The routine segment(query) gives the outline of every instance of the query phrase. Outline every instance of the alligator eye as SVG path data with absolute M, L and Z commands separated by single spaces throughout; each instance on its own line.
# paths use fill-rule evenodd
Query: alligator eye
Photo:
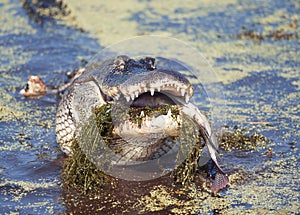
M 145 59 L 147 66 L 146 66 L 148 70 L 152 70 L 156 69 L 156 65 L 155 58 L 147 57 Z
M 156 65 L 155 58 L 149 57 L 145 57 L 147 58 L 144 58 L 138 61 L 143 65 L 147 68 L 147 70 L 153 71 L 152 70 L 156 69 Z

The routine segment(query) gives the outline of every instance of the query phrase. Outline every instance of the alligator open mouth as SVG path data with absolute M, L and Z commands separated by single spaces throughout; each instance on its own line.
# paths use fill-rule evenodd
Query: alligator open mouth
M 92 79 L 93 83 L 98 86 L 102 94 L 103 101 L 100 106 L 108 102 L 112 104 L 111 114 L 114 128 L 112 132 L 116 141 L 109 146 L 114 150 L 118 152 L 125 162 L 141 160 L 148 160 L 157 157 L 159 150 L 164 149 L 162 154 L 172 150 L 176 138 L 180 135 L 181 124 L 185 117 L 193 120 L 195 125 L 203 128 L 210 136 L 211 132 L 210 127 L 207 117 L 202 114 L 195 105 L 189 101 L 193 95 L 193 87 L 187 78 L 179 72 L 162 67 L 157 68 L 155 64 L 155 59 L 147 57 L 139 60 L 134 60 L 125 56 L 119 56 L 110 61 L 106 61 L 99 67 L 92 65 L 86 69 L 91 71 L 91 76 L 87 75 L 82 79 L 77 82 L 82 85 L 80 81 L 88 81 Z
M 117 140 L 113 146 L 113 149 L 118 151 L 118 153 L 124 158 L 121 160 L 132 161 L 137 161 L 153 159 L 161 156 L 171 150 L 174 145 L 174 138 L 179 135 L 182 118 L 178 105 L 169 97 L 161 93 L 154 93 L 152 97 L 149 93 L 143 93 L 135 99 L 125 110 L 127 114 L 121 119 L 119 114 L 116 118 L 120 121 L 114 123 L 114 130 L 113 132 Z
M 176 138 L 180 135 L 183 113 L 190 115 L 191 111 L 185 111 L 191 108 L 183 107 L 189 104 L 189 100 L 193 95 L 193 89 L 189 81 L 181 74 L 173 71 L 165 70 L 154 70 L 135 74 L 119 86 L 119 92 L 113 95 L 113 102 L 114 106 L 123 106 L 124 110 L 127 114 L 121 118 L 120 111 L 115 111 L 118 113 L 114 120 L 114 128 L 113 132 L 116 140 L 110 147 L 116 151 L 122 156 L 124 161 L 148 160 L 162 156 L 172 150 L 175 146 Z
M 132 76 L 119 86 L 119 93 L 114 96 L 115 100 L 122 102 L 131 110 L 137 110 L 135 111 L 130 111 L 136 115 L 130 118 L 137 118 L 141 119 L 139 124 L 134 125 L 134 122 L 131 121 L 131 128 L 129 128 L 126 121 L 123 125 L 123 132 L 132 132 L 132 135 L 159 133 L 166 133 L 171 129 L 177 129 L 179 125 L 179 114 L 177 112 L 175 118 L 171 110 L 185 103 L 189 103 L 190 98 L 193 96 L 193 88 L 187 79 L 179 73 L 168 70 L 155 70 L 143 72 Z M 169 107 L 166 111 L 162 111 L 165 107 Z

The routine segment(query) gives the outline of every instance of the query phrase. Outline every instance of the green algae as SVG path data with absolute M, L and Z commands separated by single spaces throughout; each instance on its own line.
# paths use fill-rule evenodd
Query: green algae
M 237 2 L 236 0 L 218 1 L 196 1 L 190 0 L 183 4 L 182 1 L 167 1 L 162 4 L 161 2 L 151 1 L 146 2 L 129 0 L 121 1 L 115 0 L 108 2 L 102 2 L 100 3 L 94 0 L 87 2 L 87 6 L 83 8 L 80 2 L 73 0 L 68 0 L 68 6 L 73 13 L 80 26 L 91 34 L 91 36 L 96 38 L 100 41 L 102 45 L 107 46 L 122 40 L 139 35 L 149 35 L 149 34 L 165 36 L 175 36 L 173 33 L 165 30 L 157 29 L 154 31 L 142 31 L 138 28 L 140 27 L 136 20 L 131 19 L 133 14 L 141 11 L 146 15 L 142 15 L 150 21 L 155 21 L 159 18 L 165 16 L 182 20 L 201 15 L 207 15 L 209 10 L 220 11 L 226 6 Z M 185 39 L 193 36 L 182 32 L 178 32 L 176 38 Z M 189 13 L 174 13 L 177 9 L 181 9 L 189 11 Z M 201 8 L 201 10 L 193 10 L 196 8 Z
M 169 213 L 178 214 L 188 214 L 209 213 L 212 211 L 217 211 L 220 213 L 226 209 L 228 204 L 225 198 L 209 198 L 212 196 L 207 192 L 199 192 L 198 187 L 194 185 L 190 185 L 189 187 L 178 189 L 167 187 L 162 185 L 158 185 L 152 189 L 148 195 L 143 196 L 139 199 L 135 205 L 136 207 L 140 208 L 140 214 L 153 213 L 164 213 L 166 208 L 169 208 Z
M 80 193 L 84 193 L 91 192 L 98 189 L 101 189 L 102 186 L 109 181 L 109 177 L 107 176 L 92 163 L 80 149 L 79 144 L 74 141 L 72 148 L 74 152 L 74 155 L 65 159 L 63 167 L 62 172 L 63 187 L 69 189 L 76 189 Z
M 185 188 L 177 189 L 161 185 L 153 187 L 149 194 L 139 198 L 135 206 L 139 208 L 141 213 L 164 213 L 167 207 L 170 213 L 181 214 L 208 214 L 213 212 L 220 214 L 273 214 L 275 210 L 278 214 L 287 214 L 297 212 L 300 206 L 295 189 L 297 189 L 297 179 L 295 178 L 288 182 L 286 180 L 286 174 L 297 174 L 295 167 L 296 163 L 295 156 L 290 159 L 286 159 L 276 162 L 276 167 L 271 170 L 259 171 L 254 175 L 241 171 L 230 175 L 230 187 L 225 195 L 218 195 L 214 197 L 208 192 L 199 192 L 200 187 L 193 184 Z M 274 190 L 274 181 L 278 185 L 280 184 L 285 187 L 279 191 L 277 186 Z M 291 183 L 289 186 L 284 186 L 285 183 Z M 269 164 L 262 164 L 267 168 Z M 276 174 L 272 173 L 272 171 L 276 171 Z M 284 191 L 282 194 L 280 191 Z M 291 172 L 289 171 L 295 169 Z
M 63 187 L 70 189 L 75 189 L 84 194 L 101 188 L 104 184 L 109 182 L 109 177 L 96 167 L 88 158 L 82 151 L 78 142 L 74 139 L 72 146 L 72 149 L 74 153 L 73 156 L 67 158 L 64 163 L 62 173 Z M 100 107 L 97 107 L 94 111 L 96 122 L 98 126 L 100 135 L 104 138 L 104 140 L 108 145 L 112 140 L 112 135 L 113 125 L 111 115 L 109 111 L 107 111 L 111 109 L 111 104 L 107 104 Z
M 267 145 L 266 144 L 270 142 L 266 137 L 261 134 L 259 134 L 255 132 L 251 134 L 244 129 L 236 129 L 235 131 L 231 132 L 224 132 L 222 135 L 220 143 L 220 148 L 221 148 L 227 151 L 230 151 L 234 149 L 241 150 L 253 150 L 258 148 L 263 148 Z

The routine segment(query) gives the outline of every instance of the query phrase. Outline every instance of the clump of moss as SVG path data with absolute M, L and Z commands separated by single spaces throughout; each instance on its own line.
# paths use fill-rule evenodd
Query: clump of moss
M 192 120 L 184 115 L 183 114 L 182 126 L 180 138 L 180 150 L 178 154 L 187 154 L 187 156 L 183 162 L 175 169 L 171 175 L 171 176 L 175 182 L 180 184 L 184 186 L 190 184 L 194 180 L 195 174 L 198 169 L 198 159 L 201 154 L 202 150 L 201 142 L 201 138 L 199 133 L 197 127 Z
M 197 144 L 188 155 L 184 162 L 175 169 L 171 175 L 175 183 L 178 183 L 184 186 L 187 185 L 191 184 L 195 177 L 195 174 L 199 167 L 198 166 L 198 159 L 202 151 L 202 149 L 200 146 L 200 144 Z
M 72 188 L 76 190 L 85 194 L 89 191 L 98 189 L 102 186 L 109 181 L 109 177 L 97 168 L 86 156 L 81 150 L 80 147 L 75 140 L 72 147 L 74 152 L 73 157 L 68 157 L 64 163 L 62 172 L 63 186 L 68 189 Z
M 261 134 L 254 133 L 250 135 L 245 132 L 247 131 L 240 129 L 236 129 L 235 131 L 231 132 L 227 132 L 223 133 L 221 138 L 220 147 L 221 148 L 227 151 L 230 151 L 234 149 L 243 150 L 250 150 L 255 149 L 258 147 L 264 147 L 269 140 Z
M 93 164 L 82 151 L 78 143 L 75 139 L 72 145 L 72 149 L 74 153 L 73 156 L 67 158 L 64 163 L 62 172 L 63 186 L 67 188 L 73 188 L 85 194 L 90 190 L 97 190 L 106 183 L 110 181 L 110 177 L 106 175 Z M 112 139 L 112 132 L 113 126 L 112 124 L 110 111 L 111 105 L 107 104 L 97 108 L 95 108 L 94 113 L 96 117 L 96 123 L 100 133 L 104 140 L 109 143 Z
M 97 127 L 99 128 L 99 131 L 105 142 L 110 142 L 112 141 L 113 133 L 112 135 L 113 129 L 113 125 L 111 113 L 111 106 L 113 106 L 109 103 L 106 104 L 95 108 L 94 111 Z

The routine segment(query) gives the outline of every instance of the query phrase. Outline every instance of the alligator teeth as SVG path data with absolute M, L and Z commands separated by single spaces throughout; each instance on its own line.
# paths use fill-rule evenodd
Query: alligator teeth
M 177 89 L 178 92 L 180 89 L 181 88 L 177 86 L 176 90 Z
M 171 109 L 169 109 L 167 115 L 169 118 L 171 115 Z
M 188 94 L 186 94 L 185 97 L 185 102 L 188 103 L 190 98 Z
M 119 100 L 120 95 L 118 94 L 116 94 L 114 98 L 116 99 L 114 100 Z
M 152 88 L 150 89 L 151 93 L 151 96 L 155 95 L 154 94 L 154 88 Z
M 126 101 L 129 102 L 130 100 L 130 96 L 126 96 Z
M 186 90 L 185 89 L 181 89 L 181 95 L 184 96 Z
M 157 91 L 160 92 L 160 87 L 159 88 L 158 86 Z
M 145 88 L 144 86 L 144 92 L 147 92 L 148 91 L 146 86 Z
M 132 101 L 133 99 L 134 101 L 135 96 L 133 93 L 131 96 Z
M 151 121 L 153 122 L 155 119 L 154 115 L 153 117 L 152 115 Z
M 150 123 L 148 119 L 148 116 L 146 115 L 145 123 L 148 128 L 150 125 Z
M 144 111 L 141 111 L 141 112 L 140 116 L 143 117 L 145 116 Z

